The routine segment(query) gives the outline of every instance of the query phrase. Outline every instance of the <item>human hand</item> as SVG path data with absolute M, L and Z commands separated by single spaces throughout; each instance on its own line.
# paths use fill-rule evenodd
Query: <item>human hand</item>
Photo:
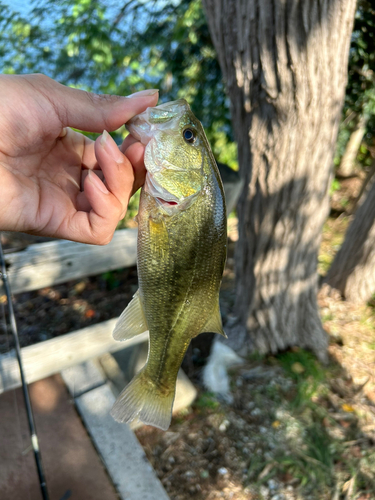
M 43 75 L 0 75 L 0 230 L 20 231 L 94 244 L 106 244 L 111 240 L 118 221 L 124 217 L 130 197 L 144 183 L 145 171 L 143 162 L 144 146 L 130 137 L 125 141 L 120 150 L 107 132 L 118 128 L 132 117 L 157 103 L 158 96 L 157 92 L 144 91 L 127 98 L 117 96 L 97 95 L 64 86 Z M 104 132 L 95 142 L 67 127 L 93 132 Z

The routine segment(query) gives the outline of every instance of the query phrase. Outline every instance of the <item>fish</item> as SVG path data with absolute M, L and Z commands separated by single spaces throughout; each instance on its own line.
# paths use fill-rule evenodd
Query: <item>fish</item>
M 137 264 L 139 288 L 119 318 L 113 333 L 114 340 L 123 341 L 149 330 L 149 345 L 147 362 L 120 394 L 110 412 L 116 421 L 129 423 L 137 417 L 141 422 L 166 430 L 170 426 L 178 372 L 191 339 L 204 332 L 215 332 L 226 337 L 223 328 L 219 305 L 219 291 L 226 259 L 227 223 L 225 200 L 223 186 L 217 166 L 202 125 L 192 112 L 186 100 L 182 99 L 153 107 L 134 117 L 126 125 L 128 131 L 145 146 L 144 159 L 146 170 L 146 179 L 141 191 L 138 216 Z

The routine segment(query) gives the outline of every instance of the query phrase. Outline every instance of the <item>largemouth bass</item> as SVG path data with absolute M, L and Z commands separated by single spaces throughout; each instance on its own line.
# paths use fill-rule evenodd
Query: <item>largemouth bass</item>
M 219 307 L 219 292 L 226 256 L 227 231 L 226 226 L 226 211 L 223 188 L 218 169 L 202 126 L 191 111 L 185 100 L 179 100 L 148 109 L 128 122 L 127 127 L 132 135 L 146 145 L 144 160 L 147 171 L 145 184 L 141 192 L 139 212 L 137 217 L 139 226 L 137 256 L 139 289 L 120 317 L 113 333 L 115 340 L 126 340 L 149 329 L 149 350 L 147 362 L 143 368 L 124 389 L 115 403 L 111 413 L 118 422 L 129 422 L 137 417 L 144 423 L 166 430 L 170 425 L 178 371 L 191 339 L 203 332 L 215 332 L 224 335 Z

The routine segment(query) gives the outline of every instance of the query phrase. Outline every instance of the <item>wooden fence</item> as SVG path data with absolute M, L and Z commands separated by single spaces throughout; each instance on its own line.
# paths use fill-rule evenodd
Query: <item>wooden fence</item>
M 111 243 L 105 246 L 86 245 L 67 241 L 54 241 L 31 245 L 22 251 L 5 255 L 10 286 L 13 294 L 34 290 L 124 267 L 136 265 L 136 247 L 137 229 L 125 229 L 116 232 Z M 27 383 L 33 382 L 108 352 L 113 352 L 124 348 L 124 343 L 114 341 L 111 334 L 116 321 L 117 318 L 87 327 L 55 338 L 22 348 L 22 355 Z M 13 349 L 9 352 L 0 356 L 0 393 L 20 386 L 21 382 L 15 353 Z M 137 336 L 125 344 L 129 346 L 146 341 L 147 334 Z M 0 285 L 0 295 L 4 293 Z

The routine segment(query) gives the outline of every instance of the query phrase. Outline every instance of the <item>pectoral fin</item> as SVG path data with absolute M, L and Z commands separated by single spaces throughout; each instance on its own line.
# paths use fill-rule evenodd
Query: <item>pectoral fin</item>
M 137 291 L 128 305 L 119 317 L 113 332 L 113 338 L 118 341 L 123 341 L 131 338 L 148 330 L 148 328 L 141 301 L 139 295 L 139 291 Z
M 202 331 L 203 332 L 210 332 L 217 333 L 227 338 L 227 336 L 223 330 L 221 317 L 219 305 L 219 301 L 217 301 L 217 305 L 209 319 L 205 325 Z

